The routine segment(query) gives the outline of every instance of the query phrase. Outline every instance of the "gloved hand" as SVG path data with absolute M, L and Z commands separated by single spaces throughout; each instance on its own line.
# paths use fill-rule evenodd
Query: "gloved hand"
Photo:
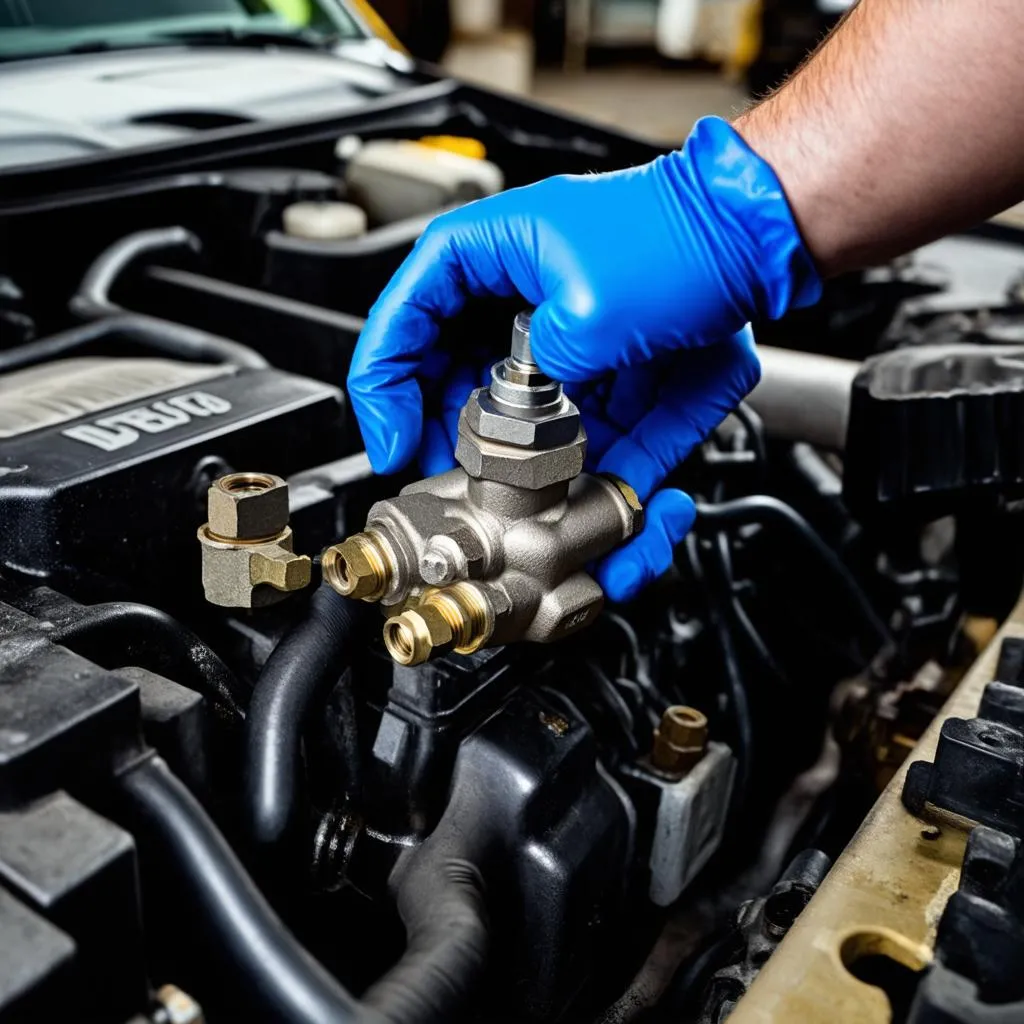
M 693 524 L 693 502 L 679 490 L 656 490 L 661 482 L 757 383 L 759 367 L 748 322 L 816 301 L 822 288 L 776 175 L 724 121 L 706 117 L 695 126 L 683 149 L 636 168 L 597 175 L 555 177 L 467 205 L 434 220 L 373 307 L 354 354 L 347 386 L 371 462 L 378 473 L 398 470 L 422 448 L 426 472 L 448 468 L 457 412 L 478 379 L 465 366 L 448 373 L 442 421 L 425 424 L 419 380 L 440 372 L 432 351 L 442 319 L 456 315 L 469 295 L 521 296 L 536 308 L 531 321 L 531 348 L 540 367 L 555 380 L 598 383 L 576 394 L 599 469 L 627 480 L 646 504 L 646 526 L 639 536 L 603 560 L 598 579 L 611 599 L 623 601 L 670 566 L 673 548 Z

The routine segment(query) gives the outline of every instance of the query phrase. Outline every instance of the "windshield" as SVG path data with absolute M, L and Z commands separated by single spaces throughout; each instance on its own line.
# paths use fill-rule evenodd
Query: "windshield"
M 222 36 L 224 42 L 254 40 L 272 42 L 275 38 L 324 46 L 364 36 L 359 26 L 337 0 L 0 0 L 0 57 L 7 59 L 58 53 L 169 44 Z

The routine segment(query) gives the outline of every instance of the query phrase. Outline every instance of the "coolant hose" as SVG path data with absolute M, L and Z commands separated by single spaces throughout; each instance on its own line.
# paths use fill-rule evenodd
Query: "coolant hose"
M 125 344 L 149 354 L 195 362 L 228 364 L 247 369 L 265 369 L 268 365 L 267 361 L 255 351 L 237 342 L 190 327 L 146 315 L 125 313 L 86 323 L 52 336 L 0 351 L 0 373 L 6 373 L 62 358 L 77 355 L 84 349 L 110 342 Z
M 180 225 L 147 229 L 131 233 L 118 239 L 101 252 L 87 270 L 70 304 L 71 311 L 84 319 L 95 319 L 125 311 L 113 302 L 110 295 L 119 277 L 141 257 L 178 250 L 198 254 L 201 250 L 201 242 L 195 234 Z
M 262 670 L 253 691 L 247 715 L 245 753 L 244 812 L 250 836 L 264 855 L 281 854 L 289 839 L 295 836 L 302 806 L 300 780 L 302 776 L 302 736 L 312 708 L 332 689 L 348 666 L 356 640 L 355 629 L 370 606 L 342 597 L 325 584 L 313 593 L 306 616 L 287 633 L 274 649 Z
M 118 780 L 123 800 L 120 818 L 160 860 L 161 884 L 172 889 L 174 897 L 182 900 L 182 912 L 194 916 L 194 935 L 214 973 L 245 1003 L 244 1020 L 274 1022 L 278 1024 L 339 1024 L 378 1021 L 382 1018 L 365 1010 L 300 944 L 269 905 L 202 806 L 160 758 L 151 757 L 123 773 Z
M 363 995 L 363 1003 L 391 1024 L 444 1024 L 458 1018 L 484 971 L 489 945 L 489 930 L 484 903 L 485 887 L 478 863 L 483 859 L 486 836 L 480 823 L 485 820 L 485 811 L 477 806 L 468 817 L 465 804 L 456 792 L 447 812 L 423 845 L 397 866 L 393 879 L 396 904 L 406 930 L 406 949 L 398 963 Z

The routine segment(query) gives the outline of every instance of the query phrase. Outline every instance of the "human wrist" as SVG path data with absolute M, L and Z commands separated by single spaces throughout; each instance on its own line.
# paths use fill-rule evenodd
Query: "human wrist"
M 734 307 L 746 319 L 778 319 L 789 310 L 813 304 L 821 297 L 821 279 L 810 252 L 805 244 L 781 182 L 770 164 L 762 158 L 734 128 L 718 117 L 706 117 L 697 122 L 681 150 L 671 155 L 667 169 L 675 190 L 699 212 L 701 226 L 719 264 Z

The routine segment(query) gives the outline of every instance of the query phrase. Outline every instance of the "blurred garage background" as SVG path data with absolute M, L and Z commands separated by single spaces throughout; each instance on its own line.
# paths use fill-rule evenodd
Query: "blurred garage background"
M 767 91 L 798 63 L 849 6 L 848 0 L 380 0 L 374 7 L 412 54 L 441 64 L 455 76 L 520 95 L 668 143 L 680 142 L 696 119 L 704 114 L 733 115 L 753 96 Z

